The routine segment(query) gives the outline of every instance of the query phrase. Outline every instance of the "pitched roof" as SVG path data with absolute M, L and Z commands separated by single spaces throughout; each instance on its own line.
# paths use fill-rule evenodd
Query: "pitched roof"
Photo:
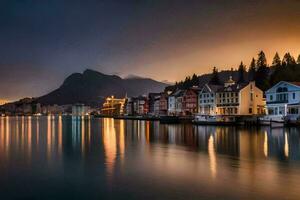
M 227 87 L 223 86 L 219 88 L 218 88 L 217 92 L 238 92 L 246 86 L 249 84 L 247 83 L 243 83 L 245 84 L 236 84 L 228 86 Z

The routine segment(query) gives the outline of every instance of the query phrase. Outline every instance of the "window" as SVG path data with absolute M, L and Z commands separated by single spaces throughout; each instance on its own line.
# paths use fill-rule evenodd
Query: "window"
M 253 101 L 253 93 L 251 93 L 250 96 L 250 100 Z
M 252 108 L 249 108 L 249 114 L 252 114 Z
M 295 93 L 293 93 L 293 99 L 295 99 Z
M 270 95 L 270 100 L 273 101 L 273 95 Z
M 238 103 L 238 98 L 236 98 L 236 103 Z

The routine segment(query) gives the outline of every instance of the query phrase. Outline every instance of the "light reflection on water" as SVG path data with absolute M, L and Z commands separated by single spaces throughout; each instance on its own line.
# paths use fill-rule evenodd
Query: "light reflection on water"
M 261 128 L 247 129 L 243 128 L 183 125 L 162 125 L 157 122 L 141 121 L 129 121 L 109 119 L 96 119 L 89 117 L 75 117 L 49 116 L 45 117 L 0 117 L 0 178 L 0 199 L 31 198 L 65 199 L 67 197 L 85 198 L 88 192 L 90 198 L 123 199 L 158 199 L 197 199 L 202 198 L 219 199 L 265 199 L 280 198 L 299 199 L 300 195 L 298 191 L 300 184 L 300 133 L 298 128 L 277 129 Z

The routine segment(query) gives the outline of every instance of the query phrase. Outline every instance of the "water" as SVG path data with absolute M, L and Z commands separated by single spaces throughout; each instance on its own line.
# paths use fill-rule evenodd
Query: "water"
M 246 129 L 242 128 L 183 125 L 162 125 L 157 122 L 86 118 L 78 119 L 67 117 L 5 117 L 0 119 L 0 199 L 173 199 L 300 199 L 300 130 L 295 128 L 271 130 L 267 128 L 255 129 Z

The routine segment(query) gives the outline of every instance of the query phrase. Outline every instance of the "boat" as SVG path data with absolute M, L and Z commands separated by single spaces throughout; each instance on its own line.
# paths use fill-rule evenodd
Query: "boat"
M 283 127 L 285 123 L 285 117 L 282 115 L 266 115 L 264 116 L 259 118 L 259 124 L 262 125 L 271 126 L 272 128 L 279 127 Z
M 233 116 L 224 116 L 206 115 L 196 115 L 193 121 L 194 124 L 197 125 L 234 125 L 236 122 L 236 118 Z
M 216 116 L 206 115 L 195 115 L 195 117 L 193 121 L 192 120 L 193 124 L 200 125 L 213 125 L 217 124 L 217 120 Z

